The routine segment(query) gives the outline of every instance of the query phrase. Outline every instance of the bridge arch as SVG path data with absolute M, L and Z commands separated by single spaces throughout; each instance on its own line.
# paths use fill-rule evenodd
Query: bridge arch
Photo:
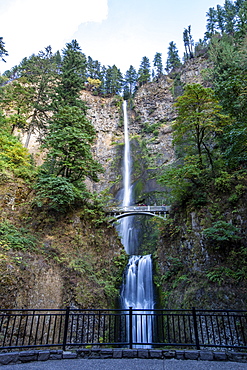
M 112 217 L 108 222 L 112 223 L 124 217 L 132 216 L 137 215 L 142 215 L 152 217 L 156 217 L 160 218 L 164 220 L 166 217 L 170 210 L 170 206 L 141 206 L 137 205 L 139 206 L 131 206 L 115 207 L 111 207 L 105 210 L 108 215 Z
M 141 215 L 153 217 L 157 217 L 163 220 L 165 219 L 165 217 L 160 215 L 149 212 L 139 211 L 133 211 L 131 212 L 127 212 L 119 214 L 114 216 L 114 218 L 110 219 L 109 222 L 112 223 L 113 223 L 120 219 L 125 217 L 137 215 Z

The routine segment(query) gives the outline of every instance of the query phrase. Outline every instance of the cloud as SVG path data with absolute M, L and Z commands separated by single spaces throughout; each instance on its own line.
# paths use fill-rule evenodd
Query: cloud
M 11 0 L 6 8 L 0 13 L 1 35 L 4 39 L 6 48 L 9 51 L 8 64 L 9 69 L 9 62 L 19 56 L 19 60 L 16 64 L 24 57 L 37 52 L 50 44 L 54 51 L 63 48 L 66 42 L 70 41 L 80 24 L 88 22 L 100 22 L 106 19 L 108 14 L 108 5 L 107 0 L 71 0 L 67 1 L 63 0 Z

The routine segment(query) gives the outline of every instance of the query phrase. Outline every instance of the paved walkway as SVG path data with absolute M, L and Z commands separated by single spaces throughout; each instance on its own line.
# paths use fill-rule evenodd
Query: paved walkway
M 50 360 L 42 362 L 33 362 L 11 365 L 3 365 L 3 370 L 242 370 L 247 369 L 247 363 L 230 362 L 220 361 L 216 362 L 212 361 L 174 360 L 142 359 L 134 358 L 136 359 L 82 359 L 54 360 Z

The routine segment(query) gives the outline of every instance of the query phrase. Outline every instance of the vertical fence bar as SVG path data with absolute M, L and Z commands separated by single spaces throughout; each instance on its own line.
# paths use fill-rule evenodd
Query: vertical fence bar
M 66 344 L 67 338 L 68 329 L 69 319 L 70 307 L 68 307 L 66 308 L 65 319 L 64 331 L 63 342 L 63 349 L 65 352 L 66 348 Z
M 200 350 L 199 338 L 198 333 L 197 320 L 196 316 L 196 312 L 195 307 L 192 307 L 192 313 L 194 328 L 195 336 L 196 346 L 197 350 Z
M 132 335 L 133 335 L 132 331 L 132 327 L 133 313 L 132 307 L 129 307 L 129 348 L 132 349 L 133 347 L 133 340 Z

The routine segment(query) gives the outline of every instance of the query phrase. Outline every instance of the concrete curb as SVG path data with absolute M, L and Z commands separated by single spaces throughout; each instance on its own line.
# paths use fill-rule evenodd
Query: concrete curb
M 146 359 L 173 359 L 186 360 L 209 361 L 226 361 L 247 363 L 247 353 L 226 351 L 226 352 L 213 351 L 209 350 L 166 350 L 144 349 L 128 349 L 93 348 L 89 349 L 77 349 L 73 351 L 52 350 L 37 350 L 13 352 L 0 353 L 0 366 L 3 365 L 32 362 L 33 361 L 40 361 L 84 358 L 85 359 L 110 359 L 108 358 L 116 359 L 127 358 L 131 359 L 135 358 Z

